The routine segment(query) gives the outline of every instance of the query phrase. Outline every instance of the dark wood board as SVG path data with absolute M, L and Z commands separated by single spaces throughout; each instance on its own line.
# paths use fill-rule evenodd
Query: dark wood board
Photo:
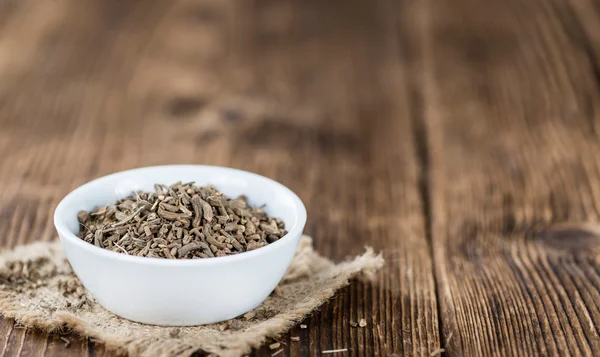
M 51 213 L 60 199 L 72 189 L 96 177 L 126 169 L 150 165 L 187 163 L 231 166 L 273 177 L 298 193 L 310 212 L 306 232 L 313 236 L 318 252 L 337 261 L 362 252 L 366 244 L 384 253 L 387 264 L 373 284 L 356 283 L 343 290 L 306 321 L 308 329 L 295 328 L 282 339 L 285 351 L 277 356 L 318 356 L 325 350 L 348 348 L 341 356 L 428 356 L 441 352 L 448 356 L 596 355 L 600 347 L 599 206 L 600 4 L 591 0 L 435 1 L 431 0 L 229 1 L 7 0 L 0 3 L 0 219 L 1 245 L 8 248 L 34 241 L 55 239 Z M 0 322 L 0 349 L 5 356 L 110 356 L 103 346 L 78 336 L 50 334 L 4 320 Z M 364 317 L 369 323 L 365 329 L 351 328 L 349 323 Z M 274 352 L 265 347 L 254 354 L 268 357 Z
M 556 1 L 484 3 L 467 0 L 429 6 L 428 23 L 429 37 L 424 46 L 423 55 L 428 65 L 424 81 L 425 91 L 429 93 L 426 118 L 428 138 L 429 180 L 435 268 L 442 325 L 442 340 L 451 342 L 445 347 L 449 355 L 592 355 L 598 352 L 600 341 L 597 334 L 600 324 L 597 258 L 600 247 L 598 232 L 598 153 L 600 149 L 597 104 L 599 91 L 594 60 L 586 48 L 585 38 L 577 26 L 576 13 L 566 4 Z

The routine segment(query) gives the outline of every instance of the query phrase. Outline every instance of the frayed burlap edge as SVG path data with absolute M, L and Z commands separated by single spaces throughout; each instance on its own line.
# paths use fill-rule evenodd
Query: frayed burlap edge
M 337 290 L 347 285 L 352 278 L 363 277 L 370 279 L 383 264 L 383 258 L 368 247 L 364 254 L 346 262 L 335 264 L 312 251 L 312 238 L 304 236 L 300 243 L 292 264 L 276 290 L 263 304 L 245 316 L 224 323 L 178 329 L 175 338 L 172 328 L 139 324 L 121 318 L 105 310 L 84 290 L 68 265 L 59 242 L 30 244 L 0 254 L 0 289 L 0 313 L 26 326 L 44 329 L 50 332 L 67 329 L 105 344 L 107 349 L 117 353 L 133 356 L 189 356 L 198 349 L 221 356 L 239 356 L 259 347 L 269 339 L 277 338 L 333 296 Z M 64 286 L 70 287 L 66 292 Z

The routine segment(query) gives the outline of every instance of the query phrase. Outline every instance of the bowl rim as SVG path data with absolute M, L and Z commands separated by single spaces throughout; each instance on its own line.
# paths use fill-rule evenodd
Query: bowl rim
M 63 198 L 55 208 L 53 219 L 56 230 L 60 233 L 61 241 L 64 239 L 89 252 L 106 258 L 135 263 L 175 266 L 198 266 L 218 264 L 250 259 L 277 249 L 281 247 L 288 241 L 301 236 L 307 219 L 306 209 L 301 199 L 292 190 L 280 183 L 267 177 L 251 172 L 229 167 L 209 165 L 158 165 L 137 168 L 116 172 L 92 180 L 74 189 Z M 252 176 L 280 189 L 292 198 L 296 211 L 296 220 L 288 233 L 275 242 L 254 250 L 234 255 L 201 259 L 170 259 L 150 257 L 141 257 L 110 251 L 96 246 L 82 240 L 68 229 L 63 219 L 68 201 L 82 194 L 85 189 L 102 181 L 122 175 L 129 174 L 137 171 L 154 170 L 174 169 L 207 169 L 228 171 L 232 174 Z

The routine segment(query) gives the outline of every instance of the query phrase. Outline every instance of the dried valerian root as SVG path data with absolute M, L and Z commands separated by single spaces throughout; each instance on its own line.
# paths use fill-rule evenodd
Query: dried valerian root
M 74 302 L 67 302 L 67 307 L 79 309 L 83 307 L 87 307 L 91 306 L 91 302 L 88 298 L 86 291 L 78 279 L 74 275 L 72 277 L 58 281 L 58 288 L 62 295 L 65 297 L 71 298 Z
M 263 247 L 282 238 L 287 232 L 281 219 L 268 216 L 262 207 L 249 207 L 247 199 L 244 195 L 232 200 L 212 186 L 196 187 L 193 182 L 184 184 L 179 182 L 170 186 L 156 184 L 154 192 L 138 192 L 111 205 L 95 209 L 91 212 L 81 211 L 78 216 L 81 227 L 78 237 L 91 244 L 116 252 L 137 256 L 176 259 L 189 259 L 219 257 L 242 253 Z
M 5 286 L 9 286 L 17 292 L 21 292 L 37 288 L 43 286 L 47 283 L 46 279 L 56 275 L 56 267 L 52 265 L 48 258 L 38 258 L 38 259 L 23 261 L 15 261 L 7 262 L 5 266 L 0 269 L 0 289 Z
M 281 345 L 281 343 L 280 342 L 276 342 L 271 344 L 270 343 L 269 348 L 272 350 L 278 349 Z

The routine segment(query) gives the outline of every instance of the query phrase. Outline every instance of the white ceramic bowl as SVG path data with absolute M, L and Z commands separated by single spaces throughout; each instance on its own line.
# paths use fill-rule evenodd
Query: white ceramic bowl
M 71 266 L 85 287 L 103 307 L 124 318 L 138 322 L 159 325 L 186 326 L 213 323 L 229 319 L 244 314 L 260 304 L 273 290 L 282 278 L 292 259 L 306 222 L 306 210 L 298 196 L 284 186 L 268 178 L 251 173 L 229 168 L 190 165 L 186 166 L 161 166 L 135 169 L 114 174 L 94 180 L 74 190 L 59 203 L 54 214 L 54 223 Z M 179 181 L 194 181 L 199 185 L 212 184 L 228 196 L 233 197 L 243 194 L 247 196 L 251 205 L 266 205 L 265 210 L 271 215 L 283 219 L 289 233 L 276 242 L 255 250 L 231 256 L 189 260 L 172 260 L 131 256 L 106 250 L 85 242 L 76 236 L 79 230 L 77 214 L 80 210 L 91 210 L 98 206 L 109 204 L 138 190 L 151 191 L 155 183 L 170 184 Z

